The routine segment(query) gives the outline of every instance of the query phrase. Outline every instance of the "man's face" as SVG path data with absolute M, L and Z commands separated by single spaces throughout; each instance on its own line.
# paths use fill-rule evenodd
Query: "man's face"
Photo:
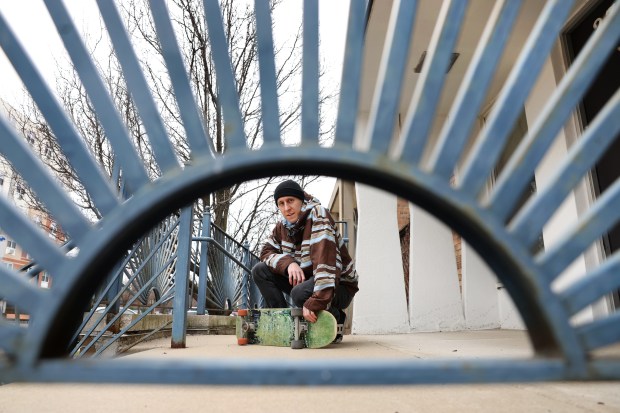
M 281 213 L 286 220 L 290 223 L 295 223 L 299 218 L 301 213 L 302 201 L 301 199 L 291 196 L 284 196 L 277 199 L 277 205 Z

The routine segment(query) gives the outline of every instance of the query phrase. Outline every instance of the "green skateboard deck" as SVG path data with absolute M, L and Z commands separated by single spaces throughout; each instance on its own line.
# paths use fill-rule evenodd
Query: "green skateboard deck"
M 316 323 L 307 322 L 303 317 L 301 309 L 283 308 L 279 309 L 263 309 L 239 310 L 236 322 L 236 333 L 239 345 L 252 344 L 298 348 L 320 348 L 331 344 L 337 335 L 337 323 L 332 314 L 327 311 L 318 312 Z

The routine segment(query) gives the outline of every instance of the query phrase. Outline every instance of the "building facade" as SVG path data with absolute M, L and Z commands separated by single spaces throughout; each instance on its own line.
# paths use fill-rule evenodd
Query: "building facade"
M 66 235 L 54 219 L 46 211 L 33 207 L 31 203 L 27 202 L 27 189 L 22 179 L 14 171 L 6 160 L 0 156 L 0 194 L 22 210 L 25 215 L 40 228 L 47 233 L 49 238 L 59 244 L 64 244 L 67 240 Z M 0 228 L 0 259 L 1 265 L 12 269 L 26 271 L 32 263 L 30 254 Z M 45 271 L 28 272 L 29 281 L 43 288 L 50 288 L 53 281 L 51 276 Z M 0 298 L 0 313 L 7 319 L 15 318 L 18 313 L 22 321 L 28 319 L 28 314 L 21 314 Z M 4 116 L 14 122 L 17 111 L 4 102 L 0 102 L 1 116 Z M 23 132 L 24 140 L 30 145 L 38 145 L 35 129 Z
M 402 200 L 380 189 L 338 180 L 330 204 L 338 219 L 349 220 L 357 238 L 357 267 L 360 274 L 360 290 L 354 304 L 353 333 L 387 333 L 497 328 L 522 329 L 524 325 L 510 297 L 496 276 L 466 241 L 434 218 L 432 214 L 408 203 L 408 216 L 404 219 Z M 487 184 L 489 190 L 520 141 L 534 124 L 584 44 L 603 19 L 613 0 L 577 0 L 510 135 L 509 141 Z M 620 87 L 620 46 L 593 82 L 581 105 L 561 131 L 532 178 L 530 188 L 521 195 L 523 202 L 549 182 L 555 169 L 603 105 Z M 551 245 L 562 236 L 567 224 L 576 222 L 580 216 L 620 175 L 620 136 L 579 187 L 564 202 L 539 235 L 538 250 Z M 429 148 L 438 139 L 444 122 L 448 119 L 451 107 L 495 2 L 475 0 L 470 2 L 451 64 L 430 136 Z M 369 38 L 366 47 L 360 113 L 358 120 L 358 144 L 363 145 L 380 68 L 385 40 L 394 3 L 390 1 L 371 1 L 366 33 Z M 515 62 L 545 2 L 525 0 L 490 88 L 468 146 L 473 147 Z M 399 134 L 423 68 L 425 53 L 441 8 L 441 2 L 420 2 L 409 60 L 394 138 Z M 559 290 L 599 264 L 603 258 L 620 249 L 620 225 L 613 230 L 581 256 L 558 278 L 553 288 Z M 577 314 L 572 321 L 576 324 L 608 314 L 620 306 L 617 293 L 608 296 Z M 456 168 L 452 179 L 458 183 L 460 170 Z M 383 305 L 389 298 L 391 306 Z

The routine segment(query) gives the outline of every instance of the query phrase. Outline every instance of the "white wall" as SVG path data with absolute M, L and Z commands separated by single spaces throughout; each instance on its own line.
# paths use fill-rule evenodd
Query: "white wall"
M 461 246 L 462 278 L 464 309 L 466 324 L 466 329 L 491 329 L 500 327 L 499 316 L 498 289 L 497 288 L 498 282 L 496 276 L 488 267 L 472 247 L 463 240 Z
M 404 333 L 409 331 L 409 326 L 405 293 L 404 277 L 396 213 L 396 196 L 362 184 L 356 184 L 358 219 L 356 266 L 359 276 L 359 291 L 356 295 L 353 310 L 353 319 L 352 332 L 358 334 L 375 334 Z
M 421 331 L 451 331 L 464 329 L 465 323 L 461 295 L 459 285 L 452 231 L 442 223 L 420 208 L 410 205 L 410 238 L 409 312 L 411 329 Z

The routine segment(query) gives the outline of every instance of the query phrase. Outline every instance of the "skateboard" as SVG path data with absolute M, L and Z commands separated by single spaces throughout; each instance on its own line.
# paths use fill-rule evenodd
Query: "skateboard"
M 277 309 L 239 309 L 236 323 L 236 334 L 239 345 L 253 344 L 288 347 L 295 349 L 308 348 L 320 348 L 331 344 L 335 338 L 338 330 L 337 322 L 333 315 L 327 311 L 318 311 L 316 323 L 310 323 L 303 318 L 303 310 L 299 308 L 281 308 Z

